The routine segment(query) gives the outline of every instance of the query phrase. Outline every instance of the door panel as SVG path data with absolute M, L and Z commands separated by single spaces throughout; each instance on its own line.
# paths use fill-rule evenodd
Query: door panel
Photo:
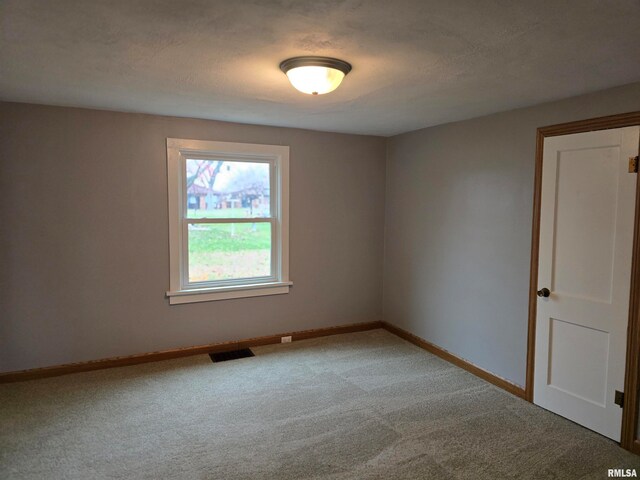
M 610 303 L 611 299 L 616 215 L 618 195 L 618 169 L 614 167 L 614 159 L 620 158 L 620 150 L 618 146 L 593 149 L 559 151 L 557 160 L 555 238 L 553 252 L 551 289 L 559 293 Z
M 551 318 L 550 334 L 548 385 L 554 388 L 597 405 L 604 407 L 606 396 L 606 367 L 608 360 L 609 333 L 582 325 Z
M 538 288 L 550 288 L 551 296 L 538 299 L 534 386 L 534 403 L 579 423 L 615 440 L 620 438 L 622 411 L 614 402 L 615 390 L 623 390 L 629 298 L 636 181 L 637 175 L 628 173 L 628 157 L 637 155 L 640 126 L 546 138 L 544 142 L 542 184 Z

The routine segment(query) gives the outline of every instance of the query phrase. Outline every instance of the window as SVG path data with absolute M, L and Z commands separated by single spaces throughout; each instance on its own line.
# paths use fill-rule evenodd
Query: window
M 291 284 L 288 275 L 288 190 L 289 147 L 175 139 L 169 138 L 167 142 L 170 253 L 170 289 L 167 293 L 171 304 L 288 293 Z

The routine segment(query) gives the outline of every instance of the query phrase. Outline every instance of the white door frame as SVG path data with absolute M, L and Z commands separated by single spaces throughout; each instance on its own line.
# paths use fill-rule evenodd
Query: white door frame
M 640 125 L 640 111 L 585 120 L 537 128 L 534 190 L 531 261 L 530 270 L 529 314 L 525 398 L 533 403 L 535 356 L 535 340 L 537 301 L 540 223 L 543 155 L 544 139 L 547 137 Z M 640 455 L 640 441 L 636 440 L 636 432 L 639 397 L 637 391 L 640 384 L 640 306 L 640 182 L 636 192 L 636 204 L 632 264 L 632 273 L 630 295 L 630 304 L 627 335 L 626 369 L 625 376 L 625 394 L 622 423 L 621 446 Z

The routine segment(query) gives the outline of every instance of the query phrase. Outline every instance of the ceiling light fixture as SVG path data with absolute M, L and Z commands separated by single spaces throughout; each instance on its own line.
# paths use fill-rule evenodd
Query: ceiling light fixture
M 280 68 L 287 76 L 292 85 L 298 90 L 307 94 L 316 95 L 328 93 L 336 89 L 340 84 L 345 76 L 351 71 L 352 67 L 349 63 L 338 59 L 326 57 L 312 56 L 302 56 L 288 59 L 281 62 Z

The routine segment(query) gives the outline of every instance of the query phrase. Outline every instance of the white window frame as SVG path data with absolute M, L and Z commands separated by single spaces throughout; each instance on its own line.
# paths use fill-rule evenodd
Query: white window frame
M 207 141 L 167 138 L 168 195 L 170 263 L 170 289 L 166 293 L 170 304 L 178 304 L 288 293 L 292 283 L 289 278 L 289 146 L 284 146 Z M 186 166 L 187 158 L 270 163 L 270 210 L 272 230 L 271 276 L 211 282 L 188 282 L 188 223 L 212 223 L 239 222 L 238 218 L 209 220 L 205 219 L 187 219 Z M 253 219 L 242 219 L 241 222 L 251 222 Z

